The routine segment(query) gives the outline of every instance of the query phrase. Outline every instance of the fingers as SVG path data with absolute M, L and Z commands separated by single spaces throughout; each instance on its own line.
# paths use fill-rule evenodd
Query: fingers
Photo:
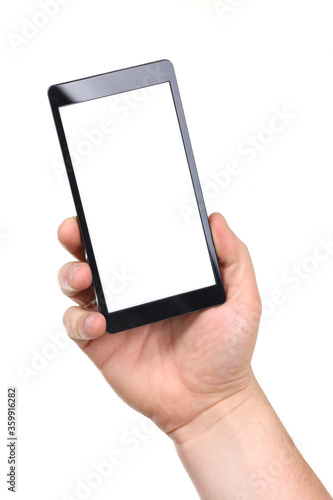
M 106 321 L 103 315 L 97 312 L 88 312 L 83 307 L 73 306 L 66 310 L 63 318 L 63 322 L 69 336 L 74 340 L 85 340 L 83 341 L 92 340 L 98 338 L 104 334 L 106 330 Z
M 81 261 L 85 261 L 85 255 L 84 248 L 79 227 L 76 217 L 71 217 L 63 221 L 59 227 L 58 232 L 58 239 L 61 244 L 76 258 Z
M 228 299 L 232 299 L 241 297 L 244 298 L 248 297 L 260 301 L 253 265 L 250 255 L 246 246 L 233 232 L 229 227 L 221 214 L 217 213 L 213 213 L 209 218 L 213 238 L 221 271 L 222 278 Z
M 60 243 L 75 257 L 82 262 L 71 262 L 64 265 L 58 272 L 58 280 L 62 291 L 66 296 L 70 297 L 78 303 L 84 305 L 89 304 L 94 296 L 94 292 L 92 282 L 92 274 L 89 266 L 85 261 L 85 257 L 84 248 L 78 223 L 76 217 L 72 217 L 63 221 L 58 230 L 58 238 Z M 71 306 L 65 313 L 63 319 L 64 325 L 70 337 L 81 344 L 101 336 L 106 332 L 106 321 L 103 315 L 97 312 L 92 312 L 88 311 L 83 307 Z
M 94 296 L 94 290 L 92 284 L 92 274 L 88 263 L 76 262 L 68 263 L 61 267 L 58 273 L 58 282 L 63 293 L 74 300 L 78 303 L 84 305 L 90 303 Z

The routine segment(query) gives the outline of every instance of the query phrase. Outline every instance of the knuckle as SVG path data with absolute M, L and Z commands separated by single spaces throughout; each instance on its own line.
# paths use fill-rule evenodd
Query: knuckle
M 61 290 L 65 295 L 70 297 L 75 293 L 76 293 L 74 289 L 70 285 L 68 281 L 67 274 L 72 264 L 73 263 L 68 263 L 64 265 L 63 265 L 58 272 L 57 277 L 58 283 Z
M 250 256 L 250 252 L 248 247 L 244 242 L 240 240 L 241 242 L 241 243 L 244 253 L 248 255 L 249 256 Z
M 62 291 L 63 287 L 63 267 L 65 266 L 62 266 L 59 270 L 57 274 L 57 279 L 59 286 Z
M 77 326 L 76 315 L 74 309 L 74 307 L 69 307 L 65 312 L 63 316 L 63 323 L 68 334 L 71 338 L 76 338 L 77 336 Z

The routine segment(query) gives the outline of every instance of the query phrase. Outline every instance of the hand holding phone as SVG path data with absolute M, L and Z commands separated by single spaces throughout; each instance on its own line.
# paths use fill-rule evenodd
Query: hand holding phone
M 250 362 L 256 339 L 260 317 L 260 301 L 251 259 L 245 246 L 230 229 L 221 215 L 214 213 L 209 219 L 222 275 L 228 294 L 225 304 L 131 329 L 116 335 L 105 333 L 106 321 L 102 314 L 95 311 L 87 311 L 83 305 L 90 303 L 93 297 L 92 276 L 88 265 L 84 260 L 84 249 L 78 224 L 75 218 L 66 219 L 59 228 L 59 240 L 75 258 L 81 259 L 81 265 L 70 280 L 71 271 L 79 262 L 71 262 L 63 266 L 59 273 L 59 279 L 64 293 L 80 305 L 70 307 L 64 314 L 64 324 L 69 335 L 101 371 L 106 380 L 127 404 L 149 417 L 167 433 L 184 425 L 207 410 L 207 417 L 214 404 L 222 400 L 230 411 L 252 388 L 252 374 Z M 138 242 L 133 238 L 131 247 L 134 253 Z

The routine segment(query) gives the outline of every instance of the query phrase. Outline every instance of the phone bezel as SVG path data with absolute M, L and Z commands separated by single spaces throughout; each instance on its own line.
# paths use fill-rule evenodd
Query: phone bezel
M 107 332 L 115 333 L 181 315 L 223 304 L 227 300 L 221 276 L 203 197 L 184 113 L 174 69 L 172 63 L 167 59 L 158 61 L 76 80 L 50 86 L 48 90 L 48 95 L 58 136 L 76 210 L 86 255 L 87 261 L 91 268 L 97 304 L 100 312 L 105 316 L 107 324 Z M 216 285 L 211 286 L 172 296 L 109 313 L 107 307 L 92 244 L 89 233 L 64 130 L 59 109 L 60 107 L 147 87 L 166 82 L 170 84 L 176 112 L 190 171 L 193 186 Z

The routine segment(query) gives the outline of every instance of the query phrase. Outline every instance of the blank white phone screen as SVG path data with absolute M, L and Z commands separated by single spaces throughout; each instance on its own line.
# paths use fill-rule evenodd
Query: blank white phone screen
M 60 112 L 71 157 L 108 311 L 114 311 L 214 285 L 215 281 L 209 254 L 197 206 L 189 168 L 169 82 L 136 90 L 61 107 Z M 191 217 L 186 217 L 187 210 L 192 213 Z

